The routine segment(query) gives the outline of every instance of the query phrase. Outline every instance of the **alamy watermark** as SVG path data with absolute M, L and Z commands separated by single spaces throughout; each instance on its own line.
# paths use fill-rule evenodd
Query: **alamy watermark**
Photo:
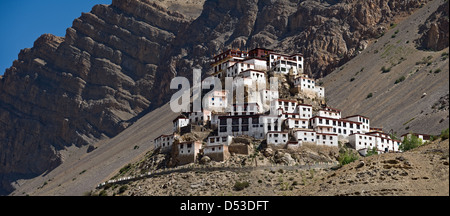
M 267 86 L 265 78 L 261 81 L 240 77 L 224 77 L 225 89 L 222 85 L 222 82 L 219 78 L 211 76 L 201 81 L 201 69 L 193 69 L 193 84 L 192 89 L 189 80 L 185 77 L 176 77 L 171 80 L 170 89 L 175 89 L 180 90 L 171 97 L 170 105 L 172 112 L 202 112 L 202 109 L 217 112 L 233 112 L 233 105 L 243 105 L 249 103 L 255 103 L 259 105 L 259 111 L 264 113 L 270 110 L 271 114 L 275 114 L 276 110 L 270 105 L 271 101 L 278 99 L 278 77 L 271 77 Z M 202 90 L 212 89 L 211 90 L 201 98 Z

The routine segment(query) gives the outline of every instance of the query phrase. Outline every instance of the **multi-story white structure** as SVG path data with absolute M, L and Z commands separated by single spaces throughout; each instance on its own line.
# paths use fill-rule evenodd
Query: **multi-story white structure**
M 360 122 L 351 121 L 346 119 L 338 119 L 326 117 L 318 116 L 314 116 L 314 117 L 310 119 L 310 125 L 314 128 L 319 128 L 323 131 L 320 132 L 327 132 L 336 134 L 343 137 L 343 138 L 347 138 L 350 134 L 356 133 L 360 133 L 363 131 L 362 127 L 362 123 Z M 327 130 L 328 127 L 329 131 L 325 131 Z
M 248 52 L 236 50 L 228 50 L 214 57 L 212 65 L 213 71 L 212 75 L 220 78 L 227 77 L 233 77 L 233 86 L 236 93 L 243 89 L 249 89 L 250 91 L 245 98 L 245 102 L 238 100 L 229 100 L 232 94 L 226 91 L 214 91 L 205 97 L 202 112 L 188 113 L 188 118 L 181 116 L 174 120 L 174 131 L 179 133 L 181 128 L 192 124 L 210 125 L 216 134 L 207 138 L 204 147 L 201 142 L 183 142 L 173 148 L 178 147 L 177 158 L 181 164 L 196 160 L 196 156 L 201 153 L 217 161 L 222 161 L 227 159 L 229 155 L 228 148 L 232 142 L 232 137 L 245 135 L 260 139 L 266 139 L 267 144 L 279 147 L 293 148 L 300 147 L 306 143 L 334 147 L 338 147 L 338 141 L 349 140 L 351 145 L 357 150 L 366 151 L 374 146 L 380 152 L 398 151 L 400 141 L 392 139 L 380 129 L 372 130 L 369 118 L 359 115 L 350 116 L 343 118 L 340 110 L 328 107 L 313 111 L 313 106 L 308 104 L 299 104 L 296 100 L 280 99 L 278 90 L 267 89 L 267 75 L 273 75 L 268 70 L 278 73 L 289 74 L 289 80 L 295 84 L 290 93 L 305 92 L 299 96 L 325 98 L 325 89 L 317 84 L 316 80 L 303 73 L 303 58 L 302 54 L 288 55 L 277 53 L 271 50 L 257 48 Z M 176 134 L 172 135 L 163 135 L 155 139 L 155 146 L 163 148 L 167 151 L 173 145 Z M 427 136 L 418 136 L 426 141 Z
M 226 109 L 228 105 L 228 99 L 227 101 L 228 96 L 228 92 L 225 90 L 215 90 L 209 93 L 203 98 L 205 107 L 203 107 L 204 109 L 209 111 L 224 112 Z
M 282 129 L 283 119 L 278 115 L 261 115 L 260 118 L 260 127 L 259 129 L 260 131 L 262 127 L 262 136 L 259 136 L 263 139 L 265 138 L 266 134 L 270 131 L 282 131 Z
M 304 104 L 298 104 L 296 108 L 296 109 L 299 114 L 299 118 L 305 118 L 310 119 L 312 116 L 312 105 Z
M 268 67 L 267 66 L 267 60 L 262 58 L 256 57 L 249 57 L 243 62 L 246 63 L 254 65 L 254 69 L 257 70 L 263 71 L 267 71 Z
M 161 135 L 155 139 L 154 138 L 155 148 L 160 148 L 160 151 L 163 152 L 167 152 L 171 150 L 174 140 L 174 138 L 178 135 L 174 134 L 169 134 L 171 135 Z
M 189 120 L 190 123 L 192 124 L 196 124 L 201 125 L 205 124 L 210 121 L 211 121 L 211 113 L 209 110 L 203 109 L 203 111 L 201 112 L 191 112 L 187 113 Z
M 271 102 L 271 110 L 275 112 L 277 112 L 278 109 L 282 109 L 283 112 L 290 113 L 294 113 L 296 109 L 297 105 L 297 101 L 293 100 L 280 99 L 276 99 Z
M 227 145 L 223 145 L 219 144 L 220 145 L 212 145 L 204 146 L 203 149 L 203 155 L 206 156 L 210 157 L 212 160 L 217 161 L 223 161 L 228 159 L 230 154 Z
M 272 100 L 275 100 L 279 98 L 279 93 L 276 89 L 276 91 L 273 91 L 269 89 L 262 89 L 264 90 L 260 90 L 261 100 L 262 103 L 270 106 Z
M 318 97 L 320 98 L 324 98 L 325 96 L 325 88 L 321 86 L 316 85 L 316 83 L 314 79 L 307 77 L 309 76 L 305 74 L 301 74 L 301 75 L 295 78 L 294 81 L 294 85 L 300 88 L 301 91 L 306 92 L 310 92 L 314 94 Z
M 292 75 L 295 75 L 303 73 L 303 55 L 301 54 L 288 55 L 272 52 L 274 53 L 270 53 L 269 58 L 269 67 L 274 71 L 279 73 L 288 74 L 292 71 Z
M 189 118 L 187 118 L 183 116 L 178 116 L 177 118 L 173 120 L 173 131 L 175 132 L 179 132 L 181 128 L 185 127 L 189 125 Z
M 200 149 L 202 149 L 202 142 L 200 141 L 192 141 L 188 142 L 180 142 L 177 147 L 178 147 L 178 153 L 177 157 L 176 157 L 179 164 L 182 165 L 195 162 L 199 153 L 200 153 Z
M 259 103 L 237 103 L 239 104 L 234 104 L 233 107 L 231 114 L 232 115 L 251 115 L 260 114 L 262 109 L 261 108 L 258 104 Z
M 359 115 L 352 115 L 354 116 L 350 116 L 343 118 L 345 119 L 353 122 L 357 122 L 361 123 L 361 131 L 364 132 L 370 132 L 370 121 L 368 117 L 366 117 Z
M 316 133 L 314 130 L 310 129 L 294 129 L 292 132 L 292 134 L 296 139 L 300 145 L 304 143 L 317 143 Z
M 260 122 L 260 115 L 244 115 L 240 116 L 219 116 L 218 136 L 227 136 L 225 135 L 236 136 L 245 135 L 254 137 L 258 139 L 263 139 L 265 134 L 263 126 Z
M 288 132 L 276 131 L 271 131 L 269 132 L 268 132 L 266 137 L 267 143 L 268 145 L 279 146 L 281 145 L 282 146 L 286 145 L 289 140 L 289 134 Z
M 255 65 L 253 64 L 242 62 L 236 62 L 236 63 L 226 69 L 226 76 L 229 77 L 235 77 L 239 75 L 241 73 L 247 70 L 253 69 L 254 71 L 255 69 Z
M 406 137 L 411 137 L 409 136 L 413 135 L 417 137 L 423 141 L 421 142 L 426 142 L 430 141 L 431 137 L 432 136 L 427 134 L 411 133 L 408 133 L 401 135 L 401 140 L 402 142 L 405 138 Z
M 207 144 L 208 146 L 217 145 L 225 145 L 229 146 L 231 144 L 232 140 L 233 137 L 228 135 L 224 135 L 226 136 L 209 136 L 207 139 Z
M 340 110 L 328 107 L 326 107 L 324 108 L 319 110 L 317 115 L 323 117 L 331 118 L 336 119 L 341 119 L 341 112 Z
M 248 57 L 248 53 L 244 51 L 230 49 L 214 57 L 213 58 L 213 62 L 210 66 L 214 69 L 211 75 L 220 78 L 224 75 L 226 75 L 226 70 L 238 62 L 243 60 Z
M 266 79 L 265 72 L 263 71 L 253 69 L 249 69 L 240 73 L 238 76 L 243 78 L 247 78 L 252 80 L 252 84 L 255 83 L 255 84 L 263 86 L 264 89 L 266 84 Z
M 292 129 L 297 128 L 301 128 L 305 129 L 309 128 L 309 119 L 297 118 L 287 118 L 285 121 L 287 128 Z
M 390 152 L 398 152 L 399 150 L 399 146 L 401 143 L 401 141 L 392 139 L 387 134 L 380 132 L 372 132 L 368 133 L 364 133 L 366 134 L 358 133 L 352 134 L 348 137 L 350 145 L 358 151 L 363 150 L 362 152 L 366 152 L 367 150 L 375 148 L 377 149 L 379 153 Z
M 317 145 L 321 145 L 334 147 L 338 147 L 338 136 L 337 134 L 329 133 L 316 133 Z

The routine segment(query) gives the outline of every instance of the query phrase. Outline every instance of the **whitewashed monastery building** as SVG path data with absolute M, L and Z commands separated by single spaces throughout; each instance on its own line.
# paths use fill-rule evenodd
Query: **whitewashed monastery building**
M 245 135 L 266 141 L 268 146 L 276 148 L 295 148 L 306 144 L 310 144 L 337 147 L 340 140 L 348 140 L 355 149 L 361 151 L 366 151 L 371 148 L 376 148 L 380 152 L 397 152 L 401 141 L 392 139 L 385 133 L 379 130 L 370 130 L 370 118 L 359 115 L 342 117 L 340 110 L 325 106 L 319 109 L 314 110 L 312 105 L 300 103 L 296 100 L 279 98 L 279 92 L 265 88 L 243 103 L 228 104 L 228 97 L 232 97 L 228 91 L 213 91 L 207 97 L 207 106 L 203 108 L 202 112 L 190 113 L 177 117 L 173 122 L 174 135 L 162 135 L 154 140 L 155 146 L 167 152 L 173 147 L 177 148 L 177 156 L 183 164 L 193 162 L 197 159 L 198 154 L 208 155 L 212 160 L 223 161 L 229 157 L 229 148 L 233 141 L 233 137 Z M 299 92 L 304 92 L 319 98 L 325 98 L 325 88 L 316 84 L 316 80 L 304 74 L 304 59 L 302 54 L 286 55 L 267 49 L 258 48 L 248 52 L 231 49 L 213 57 L 211 65 L 212 70 L 210 75 L 221 79 L 228 77 L 245 79 L 243 83 L 234 83 L 234 85 L 249 85 L 256 83 L 265 85 L 268 81 L 269 73 L 280 73 L 290 76 Z M 195 124 L 206 125 L 216 130 L 215 135 L 206 139 L 193 142 L 176 141 L 182 127 L 188 127 Z M 264 107 L 270 107 L 270 111 L 264 111 Z M 226 106 L 231 108 L 227 113 Z

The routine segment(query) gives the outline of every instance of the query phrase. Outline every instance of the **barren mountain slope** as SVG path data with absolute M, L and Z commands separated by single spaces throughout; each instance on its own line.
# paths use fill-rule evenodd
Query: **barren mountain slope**
M 87 152 L 88 146 L 80 148 L 74 147 L 70 147 L 62 151 L 63 163 L 56 168 L 30 180 L 19 180 L 12 185 L 17 188 L 11 195 L 23 196 L 24 195 L 52 196 L 56 195 L 71 196 L 81 196 L 85 192 L 92 190 L 99 184 L 111 178 L 114 173 L 127 164 L 142 157 L 148 151 L 153 148 L 153 140 L 162 134 L 166 134 L 172 132 L 172 121 L 178 114 L 171 112 L 169 104 L 166 104 L 141 118 L 134 124 L 112 139 L 106 139 L 93 145 L 97 148 L 88 154 Z
M 425 145 L 404 153 L 375 155 L 353 162 L 334 172 L 329 173 L 321 179 L 313 184 L 300 190 L 299 194 L 305 195 L 324 196 L 399 196 L 449 196 L 449 139 L 443 141 L 439 139 L 431 144 Z
M 440 51 L 432 51 L 418 50 L 414 41 L 420 37 L 419 26 L 442 4 L 449 4 L 442 1 L 433 1 L 410 16 L 403 20 L 398 20 L 384 36 L 372 42 L 370 46 L 359 55 L 323 79 L 328 105 L 342 110 L 344 115 L 360 114 L 371 118 L 371 127 L 382 127 L 387 132 L 392 129 L 399 135 L 411 131 L 419 133 L 438 134 L 449 125 L 449 68 L 448 47 Z
M 382 33 L 386 25 L 399 16 L 408 14 L 422 6 L 428 0 L 399 1 L 388 1 L 380 0 L 362 1 L 352 0 L 343 2 L 329 1 L 292 1 L 288 0 L 272 1 L 236 1 L 220 0 L 194 1 L 113 0 L 111 5 L 97 5 L 89 12 L 76 19 L 64 38 L 47 35 L 40 36 L 32 49 L 23 49 L 18 58 L 0 79 L 0 180 L 0 194 L 8 194 L 13 188 L 8 185 L 18 179 L 37 176 L 60 165 L 63 160 L 61 151 L 72 146 L 80 147 L 115 136 L 148 112 L 166 103 L 171 94 L 169 83 L 174 76 L 192 77 L 192 66 L 199 65 L 206 71 L 209 67 L 209 58 L 223 49 L 231 47 L 246 49 L 261 47 L 275 48 L 285 52 L 303 52 L 308 59 L 306 72 L 318 77 L 327 74 L 335 67 L 349 60 L 366 47 L 367 41 Z
M 344 166 L 336 170 L 328 169 L 289 169 L 278 167 L 258 169 L 239 169 L 229 170 L 173 172 L 133 181 L 123 184 L 112 184 L 108 187 L 96 189 L 90 195 L 97 195 L 102 193 L 110 196 L 114 195 L 121 196 L 384 196 L 449 196 L 449 139 L 443 141 L 439 140 L 404 153 L 390 153 L 366 157 Z M 239 188 L 235 187 L 237 182 L 248 183 L 247 187 Z M 247 156 L 241 156 L 235 163 L 244 161 Z
M 155 77 L 160 76 L 156 71 L 157 65 L 162 60 L 164 52 L 176 37 L 177 31 L 187 26 L 191 19 L 180 14 L 171 12 L 153 2 L 136 0 L 132 1 L 114 0 L 111 5 L 95 5 L 90 13 L 82 13 L 81 17 L 74 20 L 72 27 L 68 28 L 64 38 L 46 34 L 37 39 L 33 47 L 21 50 L 19 57 L 0 79 L 0 162 L 0 195 L 12 191 L 9 183 L 21 178 L 28 178 L 39 175 L 58 166 L 62 161 L 60 151 L 70 146 L 80 147 L 107 138 L 113 137 L 126 128 L 149 108 L 154 92 Z

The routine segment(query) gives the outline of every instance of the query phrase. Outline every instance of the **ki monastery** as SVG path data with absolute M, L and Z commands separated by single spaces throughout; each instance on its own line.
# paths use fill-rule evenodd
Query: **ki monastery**
M 212 58 L 211 69 L 209 76 L 224 83 L 226 78 L 233 78 L 233 90 L 215 89 L 205 95 L 202 112 L 183 112 L 180 116 L 173 120 L 173 133 L 161 135 L 154 140 L 155 148 L 176 158 L 179 165 L 196 162 L 199 157 L 207 156 L 216 161 L 223 161 L 229 158 L 231 152 L 247 154 L 245 148 L 233 147 L 234 140 L 240 137 L 251 137 L 262 141 L 267 147 L 276 148 L 297 148 L 307 143 L 311 144 L 338 147 L 338 143 L 348 143 L 363 155 L 370 149 L 376 148 L 379 153 L 398 152 L 401 141 L 393 139 L 380 128 L 370 128 L 370 118 L 359 115 L 343 117 L 340 110 L 326 106 L 325 100 L 325 89 L 315 80 L 304 73 L 304 58 L 302 54 L 289 55 L 262 48 L 258 48 L 250 51 L 228 50 Z M 211 131 L 205 140 L 194 140 L 184 141 L 181 135 L 195 131 L 201 131 L 206 128 Z M 270 77 L 277 77 L 281 80 L 277 86 L 288 85 L 289 92 L 282 92 L 277 88 L 269 87 Z M 235 89 L 243 86 L 247 93 L 243 101 L 235 98 Z M 302 94 L 302 98 L 294 97 Z M 309 104 L 304 101 L 315 102 Z

